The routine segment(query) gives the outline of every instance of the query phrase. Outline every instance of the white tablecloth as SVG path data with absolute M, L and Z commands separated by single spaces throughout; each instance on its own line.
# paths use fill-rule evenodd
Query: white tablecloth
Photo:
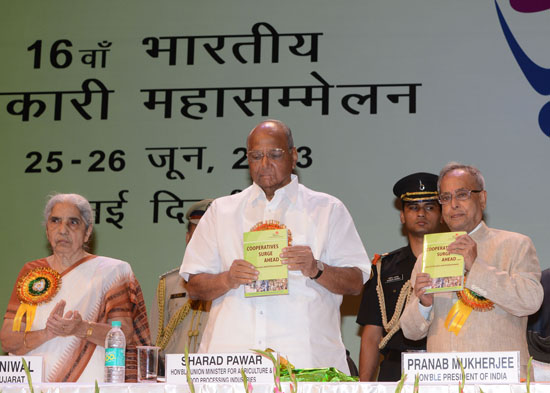
M 309 383 L 303 382 L 298 385 L 298 393 L 394 393 L 397 383 Z M 100 393 L 189 393 L 188 385 L 174 385 L 158 383 L 159 384 L 99 384 Z M 34 392 L 51 393 L 94 393 L 94 385 L 68 383 L 64 384 L 34 384 Z M 478 393 L 482 389 L 484 393 L 526 393 L 526 384 L 515 384 L 511 385 L 466 385 L 464 393 Z M 242 384 L 204 384 L 195 386 L 196 393 L 244 393 L 244 388 Z M 458 393 L 458 384 L 451 385 L 420 385 L 420 393 Z M 29 393 L 28 385 L 0 385 L 0 392 L 5 393 Z M 550 393 L 550 383 L 532 383 L 531 388 L 531 393 Z M 254 384 L 252 393 L 272 393 L 272 384 Z M 413 385 L 405 385 L 402 393 L 413 393 Z M 283 383 L 283 391 L 290 393 L 289 383 Z

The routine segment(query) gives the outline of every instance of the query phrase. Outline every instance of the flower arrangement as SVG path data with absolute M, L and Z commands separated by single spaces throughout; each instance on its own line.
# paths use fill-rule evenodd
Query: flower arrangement
M 531 356 L 528 361 L 527 368 L 527 376 L 526 383 L 527 393 L 530 393 L 530 385 L 531 379 L 532 363 L 533 357 Z
M 186 344 L 184 349 L 185 353 L 185 357 L 186 377 L 189 389 L 191 393 L 195 393 L 195 389 L 193 381 L 191 377 L 191 375 L 189 363 L 189 352 L 187 344 Z
M 26 361 L 23 357 L 22 360 L 22 362 L 25 373 L 27 377 L 28 385 L 29 385 L 30 393 L 34 393 L 34 389 L 33 387 L 31 375 Z
M 246 393 L 252 393 L 253 389 L 252 384 L 249 382 L 243 367 L 241 367 L 241 373 L 245 390 Z
M 282 357 L 277 353 L 277 358 L 273 355 L 273 351 L 269 349 L 264 351 L 253 348 L 252 352 L 256 353 L 268 359 L 273 363 L 274 387 L 273 393 L 284 393 L 281 384 L 281 367 L 285 367 L 288 372 L 290 379 L 290 393 L 297 393 L 298 383 L 295 375 L 293 371 L 293 367 L 286 358 Z M 243 378 L 243 382 L 246 393 L 252 393 L 253 388 L 252 385 L 247 378 L 243 368 L 241 368 L 241 374 Z
M 458 362 L 460 366 L 461 372 L 461 381 L 459 381 L 459 384 L 458 389 L 459 393 L 463 393 L 464 392 L 465 380 L 465 372 L 462 364 L 460 358 L 457 357 Z
M 401 393 L 402 389 L 403 389 L 404 383 L 407 377 L 407 374 L 402 374 L 401 378 L 396 387 L 395 393 Z

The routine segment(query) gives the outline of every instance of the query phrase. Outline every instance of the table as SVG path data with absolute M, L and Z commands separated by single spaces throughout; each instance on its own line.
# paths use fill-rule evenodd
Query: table
M 323 383 L 303 382 L 298 385 L 298 393 L 394 393 L 397 383 L 341 383 L 335 382 Z M 189 393 L 190 391 L 187 385 L 155 384 L 99 384 L 100 393 Z M 51 393 L 94 393 L 94 385 L 71 383 L 45 383 L 34 385 L 34 392 Z M 526 384 L 503 385 L 465 385 L 464 393 L 478 393 L 482 389 L 484 393 L 526 393 Z M 244 393 L 244 388 L 242 384 L 196 384 L 195 389 L 196 393 Z M 458 384 L 451 385 L 420 385 L 420 393 L 458 393 Z M 5 393 L 29 393 L 28 385 L 0 385 L 0 392 Z M 531 388 L 531 393 L 550 393 L 550 383 L 532 383 Z M 253 388 L 253 393 L 272 393 L 272 384 L 255 384 Z M 412 393 L 414 385 L 405 385 L 402 391 L 404 393 Z M 283 389 L 286 393 L 290 392 L 289 383 L 282 383 Z

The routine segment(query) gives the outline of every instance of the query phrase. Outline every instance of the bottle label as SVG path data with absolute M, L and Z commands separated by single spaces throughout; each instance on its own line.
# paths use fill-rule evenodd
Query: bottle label
M 106 348 L 105 351 L 105 366 L 112 366 L 116 367 L 120 366 L 124 367 L 125 365 L 125 350 L 122 348 Z

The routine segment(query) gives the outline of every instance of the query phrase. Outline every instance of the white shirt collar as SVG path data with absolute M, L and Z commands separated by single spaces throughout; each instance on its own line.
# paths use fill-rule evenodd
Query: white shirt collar
M 286 196 L 291 202 L 295 202 L 298 195 L 298 190 L 299 184 L 297 176 L 291 173 L 291 181 L 286 185 L 276 190 L 272 199 L 270 202 L 278 200 Z M 254 202 L 260 198 L 267 200 L 265 193 L 260 186 L 255 183 L 253 183 L 254 193 L 252 199 Z
M 482 225 L 483 221 L 480 221 L 480 222 L 472 231 L 468 233 L 468 235 L 472 235 L 474 233 L 480 228 L 482 227 Z

